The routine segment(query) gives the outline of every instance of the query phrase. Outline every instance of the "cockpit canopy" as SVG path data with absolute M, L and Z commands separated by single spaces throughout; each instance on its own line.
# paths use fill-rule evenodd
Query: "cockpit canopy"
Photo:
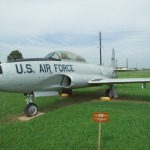
M 73 61 L 82 62 L 86 62 L 86 60 L 82 57 L 74 53 L 67 51 L 56 51 L 54 52 L 53 52 L 45 56 L 44 58 L 58 60 L 64 60 Z

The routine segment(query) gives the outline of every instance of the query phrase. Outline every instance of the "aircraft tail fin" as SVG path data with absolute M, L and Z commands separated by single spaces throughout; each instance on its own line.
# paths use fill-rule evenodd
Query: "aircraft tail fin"
M 112 51 L 111 64 L 110 66 L 114 69 L 115 69 L 115 51 L 113 47 Z

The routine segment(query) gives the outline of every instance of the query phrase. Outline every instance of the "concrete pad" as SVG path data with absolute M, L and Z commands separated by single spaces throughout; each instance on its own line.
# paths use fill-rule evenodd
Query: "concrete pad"
M 23 121 L 28 121 L 39 116 L 43 115 L 45 113 L 39 112 L 38 112 L 36 116 L 30 117 L 26 117 L 25 115 L 18 118 L 18 120 Z

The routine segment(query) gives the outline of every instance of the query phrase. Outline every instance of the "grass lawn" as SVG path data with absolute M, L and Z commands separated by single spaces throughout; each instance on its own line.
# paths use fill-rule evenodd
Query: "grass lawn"
M 63 98 L 58 96 L 37 98 L 36 104 L 39 106 L 39 110 L 46 113 L 45 114 L 26 122 L 20 122 L 17 118 L 22 115 L 25 104 L 25 97 L 20 94 L 16 94 L 3 92 L 0 92 L 0 145 L 0 150 L 31 150 L 29 149 L 46 150 L 93 150 L 97 150 L 98 132 L 98 123 L 93 123 L 92 118 L 92 113 L 101 111 L 110 113 L 110 121 L 107 123 L 103 123 L 102 127 L 101 148 L 105 150 L 150 150 L 150 141 L 149 143 L 150 135 L 150 84 L 147 84 L 147 89 L 141 90 L 141 84 L 125 84 L 123 85 L 116 85 L 117 92 L 120 96 L 118 101 L 112 100 L 109 102 L 104 102 L 98 101 L 99 97 L 103 95 L 107 86 L 99 87 L 94 87 L 74 90 L 73 93 L 74 93 L 73 97 Z M 150 71 L 139 71 L 137 72 L 132 72 L 118 73 L 122 77 L 150 77 Z

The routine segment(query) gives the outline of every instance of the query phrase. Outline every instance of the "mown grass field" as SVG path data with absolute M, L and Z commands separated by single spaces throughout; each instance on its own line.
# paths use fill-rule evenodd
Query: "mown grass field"
M 93 123 L 92 118 L 92 113 L 102 111 L 110 113 L 110 122 L 102 124 L 101 150 L 149 150 L 150 148 L 150 84 L 147 84 L 147 88 L 143 90 L 141 88 L 141 84 L 121 84 L 115 86 L 120 97 L 118 101 L 112 100 L 109 102 L 103 102 L 99 101 L 100 96 L 104 95 L 105 90 L 107 86 L 78 89 L 73 91 L 73 97 L 63 98 L 58 96 L 37 98 L 36 104 L 39 106 L 39 110 L 45 113 L 45 114 L 26 122 L 22 122 L 17 119 L 18 117 L 23 115 L 23 111 L 26 97 L 20 94 L 16 94 L 3 92 L 0 92 L 0 149 L 3 150 L 56 150 L 97 150 L 98 132 L 98 123 Z M 150 71 L 137 71 L 135 72 L 119 72 L 120 77 L 150 77 Z

